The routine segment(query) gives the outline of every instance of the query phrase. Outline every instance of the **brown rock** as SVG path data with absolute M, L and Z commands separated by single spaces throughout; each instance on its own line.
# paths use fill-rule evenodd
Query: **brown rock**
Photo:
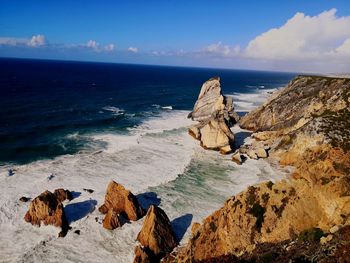
M 59 188 L 54 191 L 54 194 L 59 201 L 62 202 L 66 200 L 70 200 L 69 201 L 73 199 L 72 193 L 68 190 L 64 190 L 63 188 Z
M 196 236 L 194 235 L 196 234 L 200 227 L 200 223 L 197 222 L 193 223 L 193 224 L 191 228 L 191 230 L 192 236 Z
M 140 246 L 136 246 L 135 249 L 135 254 L 134 263 L 150 263 L 155 262 L 153 258 L 151 257 L 150 252 L 146 249 Z
M 113 209 L 109 209 L 103 221 L 103 227 L 107 229 L 112 230 L 114 229 L 122 226 L 122 222 L 119 214 L 116 213 Z
M 264 148 L 259 148 L 255 150 L 255 152 L 257 156 L 257 157 L 262 158 L 266 158 L 268 157 L 267 152 Z
M 62 233 L 61 231 L 60 236 L 65 236 L 69 228 L 67 220 L 64 211 L 62 203 L 57 198 L 54 194 L 49 191 L 45 191 L 37 197 L 30 203 L 29 208 L 24 218 L 26 222 L 33 224 L 31 225 L 36 225 L 40 227 L 41 222 L 45 225 L 53 225 L 62 228 Z
M 232 161 L 239 165 L 240 165 L 242 164 L 242 160 L 241 155 L 239 151 L 235 152 L 232 156 Z
M 115 213 L 124 215 L 128 219 L 134 221 L 138 220 L 144 215 L 144 211 L 136 198 L 130 191 L 125 189 L 122 185 L 119 184 L 114 181 L 109 183 L 105 197 L 105 202 L 99 209 L 100 212 L 104 214 L 108 212 L 108 210 L 113 209 Z
M 258 159 L 258 157 L 255 151 L 251 149 L 247 151 L 247 154 L 249 158 L 256 160 Z
M 175 248 L 177 244 L 176 238 L 168 218 L 164 211 L 160 208 L 154 205 L 149 208 L 143 226 L 140 232 L 137 237 L 137 240 L 145 247 L 149 249 L 154 253 L 156 257 L 162 257 L 166 254 L 171 252 Z

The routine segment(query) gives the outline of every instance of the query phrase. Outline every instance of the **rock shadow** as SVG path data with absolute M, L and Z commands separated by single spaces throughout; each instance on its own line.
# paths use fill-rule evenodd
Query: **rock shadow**
M 157 195 L 155 192 L 144 192 L 146 193 L 139 194 L 136 196 L 138 201 L 142 207 L 143 208 L 147 211 L 150 206 L 153 205 L 159 206 L 161 202 L 161 200 Z
M 175 219 L 171 222 L 171 224 L 174 230 L 176 237 L 178 241 L 181 241 L 186 232 L 188 228 L 191 224 L 193 217 L 193 215 L 188 213 L 186 214 L 181 216 Z
M 71 191 L 72 197 L 74 199 L 80 196 L 81 194 L 81 192 Z
M 250 136 L 251 136 L 252 133 L 251 132 L 241 131 L 242 132 L 235 133 L 234 137 L 235 135 L 234 145 L 233 145 L 235 150 L 240 148 L 244 143 L 244 140 Z
M 91 200 L 86 200 L 81 202 L 73 203 L 69 204 L 64 207 L 65 214 L 68 222 L 69 224 L 73 222 L 81 219 L 94 211 L 97 204 L 96 200 L 89 199 Z

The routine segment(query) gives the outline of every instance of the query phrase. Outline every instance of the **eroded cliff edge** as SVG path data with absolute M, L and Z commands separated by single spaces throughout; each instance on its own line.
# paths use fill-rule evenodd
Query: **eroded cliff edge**
M 304 242 L 300 237 L 309 233 L 320 233 L 314 242 L 319 242 L 319 238 L 324 235 L 320 250 L 335 236 L 338 240 L 328 254 L 319 255 L 316 261 L 332 259 L 336 260 L 348 254 L 350 250 L 350 235 L 337 235 L 338 229 L 347 229 L 350 224 L 350 79 L 313 76 L 298 76 L 285 87 L 274 94 L 265 104 L 240 119 L 240 126 L 253 131 L 254 144 L 269 145 L 269 158 L 275 158 L 283 165 L 291 165 L 296 168 L 289 178 L 275 183 L 267 182 L 252 186 L 245 191 L 228 199 L 222 208 L 213 213 L 200 224 L 195 224 L 192 230 L 192 236 L 187 245 L 179 249 L 174 257 L 168 257 L 169 262 L 193 262 L 204 261 L 221 262 L 227 257 L 239 262 L 239 258 L 252 252 L 257 253 L 257 249 L 267 244 L 273 249 L 279 248 L 278 255 L 288 254 L 288 246 L 280 246 L 284 242 Z M 307 240 L 300 246 L 307 248 L 311 243 Z M 308 260 L 307 253 L 298 259 Z M 277 260 L 272 257 L 270 262 Z

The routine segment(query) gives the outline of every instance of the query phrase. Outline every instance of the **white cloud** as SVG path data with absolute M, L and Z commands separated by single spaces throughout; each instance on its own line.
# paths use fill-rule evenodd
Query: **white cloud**
M 222 42 L 217 42 L 206 47 L 200 52 L 208 54 L 221 56 L 225 57 L 229 57 L 238 55 L 240 52 L 240 46 L 236 45 L 237 46 L 231 46 L 222 44 Z
M 254 58 L 271 59 L 291 59 L 295 60 L 314 59 L 324 59 L 338 52 L 343 52 L 345 48 L 348 50 L 348 43 L 344 41 L 350 38 L 350 16 L 344 17 L 336 17 L 336 8 L 331 10 L 323 12 L 315 16 L 308 16 L 302 13 L 297 13 L 283 25 L 278 28 L 274 28 L 258 36 L 249 43 L 245 50 L 245 56 Z M 339 45 L 343 43 L 343 47 Z
M 109 44 L 104 47 L 105 51 L 110 52 L 114 51 L 115 47 L 115 45 L 113 44 Z
M 350 38 L 349 38 L 345 40 L 342 45 L 338 47 L 335 51 L 335 53 L 340 54 L 340 55 L 343 54 L 350 55 Z
M 138 52 L 138 48 L 134 47 L 130 47 L 127 49 L 129 52 L 136 53 Z
M 94 40 L 90 40 L 86 43 L 86 47 L 89 48 L 90 48 L 96 51 L 99 51 L 99 43 Z
M 44 35 L 37 34 L 39 35 L 34 35 L 30 38 L 18 38 L 4 37 L 0 37 L 0 45 L 13 46 L 24 46 L 35 47 L 42 46 L 46 45 L 46 39 Z
M 46 40 L 44 35 L 39 35 L 41 34 L 37 35 L 32 36 L 32 37 L 27 43 L 28 46 L 35 47 L 42 46 L 46 44 Z

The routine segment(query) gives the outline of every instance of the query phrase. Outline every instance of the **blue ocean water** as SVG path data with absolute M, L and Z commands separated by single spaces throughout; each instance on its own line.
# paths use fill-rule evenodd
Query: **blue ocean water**
M 239 70 L 193 68 L 97 63 L 56 61 L 10 59 L 0 59 L 0 165 L 11 163 L 26 163 L 40 159 L 44 159 L 66 154 L 73 154 L 83 150 L 88 150 L 91 145 L 86 136 L 75 137 L 71 134 L 127 133 L 129 128 L 139 125 L 142 121 L 150 117 L 160 116 L 164 111 L 175 110 L 191 110 L 196 100 L 201 86 L 204 81 L 214 76 L 220 76 L 224 94 L 253 94 L 261 90 L 277 88 L 283 86 L 294 77 L 296 73 L 285 73 Z

